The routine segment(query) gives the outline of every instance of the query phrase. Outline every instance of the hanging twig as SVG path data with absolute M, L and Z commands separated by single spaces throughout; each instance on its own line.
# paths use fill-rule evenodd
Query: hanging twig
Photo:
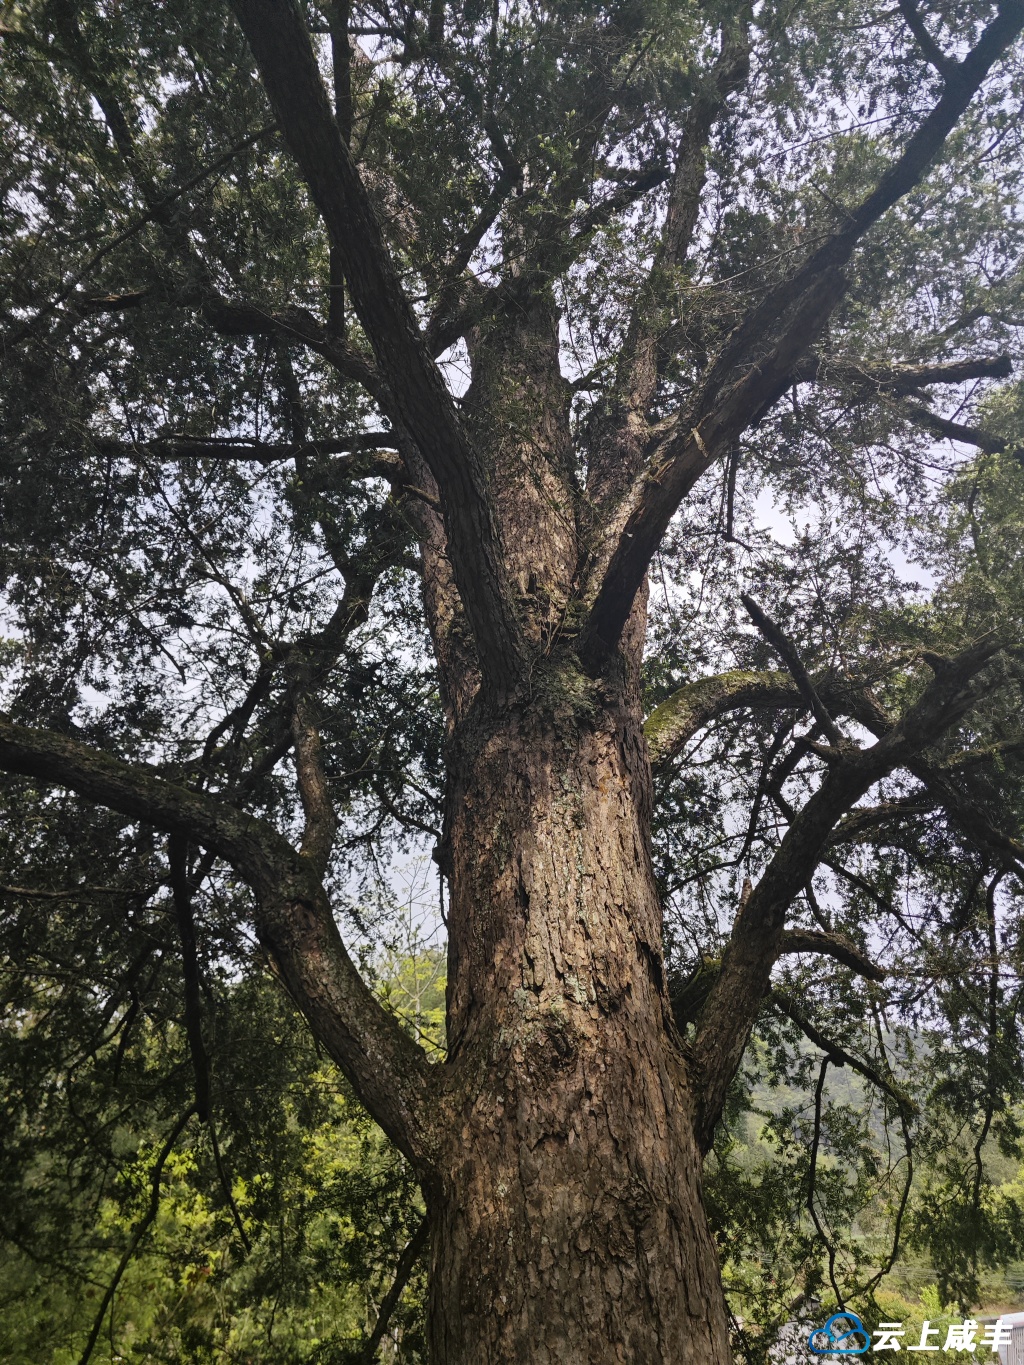
M 223 1192 L 246 1255 L 250 1254 L 252 1248 L 233 1194 L 222 1160 L 211 1108 L 210 1064 L 202 1033 L 198 956 L 192 900 L 192 889 L 187 876 L 188 849 L 185 840 L 172 834 L 168 842 L 171 883 L 181 945 L 184 992 L 184 1022 L 195 1078 L 195 1112 L 209 1130 L 215 1164 Z
M 373 1365 L 378 1347 L 387 1329 L 391 1317 L 407 1284 L 416 1263 L 426 1244 L 429 1230 L 429 1218 L 425 1215 L 400 1257 L 393 1283 L 381 1305 L 376 1323 L 360 1357 L 360 1365 Z
M 848 743 L 822 701 L 798 653 L 783 631 L 749 594 L 743 593 L 741 600 L 754 625 L 783 661 L 810 707 L 816 719 L 832 745 L 839 749 L 846 747 Z
M 902 1226 L 914 1179 L 913 1147 L 908 1117 L 903 1107 L 899 1105 L 897 1110 L 901 1127 L 907 1166 L 907 1172 L 895 1218 L 891 1248 L 886 1261 L 873 1276 L 853 1291 L 850 1297 L 859 1297 L 872 1291 L 892 1269 L 896 1262 L 901 1248 Z M 871 1007 L 880 1057 L 890 1077 L 895 1081 L 885 1050 L 882 1023 L 876 1002 L 872 1000 Z
M 826 1054 L 826 1060 L 836 1067 L 848 1066 L 888 1096 L 901 1113 L 914 1113 L 918 1110 L 915 1102 L 901 1090 L 892 1078 L 888 1079 L 875 1067 L 865 1060 L 852 1054 L 838 1043 L 822 1034 L 814 1025 L 794 999 L 787 992 L 775 987 L 770 994 L 769 999 L 782 1015 L 796 1025 L 810 1042 Z
M 802 749 L 796 745 L 777 766 L 775 761 L 795 727 L 795 719 L 784 720 L 777 730 L 762 764 L 757 785 L 752 802 L 746 831 L 741 849 L 737 857 L 737 864 L 741 866 L 746 862 L 753 844 L 765 796 L 779 793 L 786 780 L 790 777 L 803 755 Z
M 738 440 L 730 447 L 727 466 L 726 491 L 726 517 L 725 538 L 727 542 L 739 544 L 746 549 L 751 548 L 734 535 L 735 509 L 735 499 L 737 478 L 742 458 L 742 448 Z
M 829 1279 L 840 1310 L 845 1310 L 845 1303 L 835 1275 L 836 1250 L 820 1219 L 815 1204 L 815 1193 L 817 1162 L 821 1131 L 822 1101 L 825 1081 L 830 1058 L 826 1055 L 822 1059 L 815 1091 L 814 1128 L 810 1157 L 808 1192 L 806 1204 L 816 1230 L 827 1250 L 829 1265 L 828 1269 Z
M 211 1118 L 207 1124 L 215 1163 L 219 1179 L 240 1240 L 247 1256 L 251 1253 L 252 1245 L 243 1223 L 239 1209 L 233 1195 L 229 1178 L 223 1164 L 215 1125 Z
M 996 1073 L 998 1037 L 999 966 L 995 900 L 999 885 L 1006 873 L 998 871 L 988 886 L 986 896 L 986 923 L 991 963 L 988 990 L 985 1103 L 983 1124 L 973 1151 L 975 1168 L 972 1190 L 972 1212 L 976 1220 L 980 1209 L 981 1189 L 984 1177 L 983 1149 L 991 1128 L 996 1104 Z M 971 1250 L 973 1273 L 977 1276 L 977 1240 Z
M 240 153 L 278 129 L 276 123 L 261 128 L 243 139 L 177 189 L 170 192 L 153 204 L 148 211 L 103 246 L 73 275 L 68 283 L 13 336 L 8 338 L 7 345 L 12 346 L 29 336 L 36 325 L 69 299 L 83 279 L 108 255 L 131 238 L 184 195 L 198 186 L 201 182 L 229 164 Z M 140 293 L 138 301 L 143 301 Z
M 123 1254 L 113 1277 L 104 1295 L 84 1350 L 77 1365 L 88 1365 L 106 1315 L 124 1273 L 142 1240 L 155 1219 L 159 1210 L 161 1180 L 164 1167 L 170 1153 L 189 1120 L 196 1112 L 195 1106 L 190 1106 L 179 1118 L 159 1154 L 153 1172 L 150 1200 L 147 1209 L 137 1225 L 128 1246 Z
M 201 1030 L 200 990 L 195 929 L 191 892 L 187 877 L 187 844 L 178 836 L 172 835 L 167 843 L 171 885 L 181 947 L 184 994 L 184 1024 L 195 1077 L 195 1112 L 203 1123 L 208 1123 L 210 1115 L 210 1094 L 209 1063 Z

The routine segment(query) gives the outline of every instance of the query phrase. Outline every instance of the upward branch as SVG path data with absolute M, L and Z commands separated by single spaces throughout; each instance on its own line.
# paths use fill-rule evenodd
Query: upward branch
M 780 672 L 760 672 L 736 669 L 727 673 L 700 678 L 681 687 L 657 706 L 646 720 L 644 728 L 652 763 L 656 771 L 665 768 L 701 729 L 720 716 L 749 707 L 753 709 L 794 708 L 805 704 L 805 698 L 790 675 Z
M 413 1163 L 423 1166 L 428 1125 L 428 1065 L 422 1052 L 372 995 L 344 948 L 313 859 L 297 852 L 270 824 L 242 813 L 222 801 L 165 780 L 146 764 L 129 764 L 57 733 L 18 726 L 0 718 L 0 768 L 68 789 L 119 812 L 207 848 L 227 861 L 256 893 L 256 930 L 287 988 L 336 1063 L 342 1068 L 370 1113 Z
M 707 144 L 713 127 L 725 108 L 728 97 L 742 87 L 749 73 L 750 41 L 748 28 L 749 14 L 723 29 L 720 54 L 710 74 L 707 87 L 698 93 L 682 127 L 661 237 L 655 257 L 632 314 L 622 360 L 627 405 L 636 412 L 645 411 L 653 396 L 657 374 L 657 347 L 667 326 L 664 295 L 672 283 L 670 272 L 683 266 L 696 229 L 707 170 Z
M 820 697 L 795 648 L 781 629 L 753 598 L 746 594 L 741 594 L 741 601 L 754 623 L 765 638 L 786 664 L 797 686 L 823 731 L 833 746 L 841 748 L 846 742 Z
M 682 500 L 704 472 L 725 452 L 756 416 L 767 408 L 788 385 L 791 369 L 809 345 L 817 338 L 847 286 L 840 271 L 827 271 L 799 301 L 772 350 L 694 414 L 695 421 L 672 433 L 657 450 L 635 489 L 630 510 L 606 565 L 585 627 L 582 652 L 589 666 L 597 669 L 616 647 L 652 558 Z
M 947 81 L 943 94 L 873 190 L 830 237 L 794 274 L 773 288 L 735 329 L 702 379 L 694 398 L 653 453 L 650 463 L 634 487 L 625 518 L 613 526 L 614 547 L 597 555 L 596 591 L 584 631 L 583 655 L 593 669 L 615 650 L 646 571 L 672 517 L 699 477 L 728 450 L 736 437 L 767 410 L 789 386 L 793 369 L 822 331 L 847 287 L 842 271 L 867 230 L 918 183 L 990 71 L 1024 27 L 1024 0 L 1005 0 L 980 39 Z
M 485 679 L 502 688 L 516 682 L 524 671 L 524 647 L 514 613 L 484 475 L 439 373 L 425 347 L 411 307 L 392 262 L 380 226 L 349 149 L 336 125 L 300 10 L 293 0 L 233 0 L 233 7 L 254 54 L 278 122 L 324 222 L 343 271 L 354 307 L 393 397 L 397 415 L 417 445 L 438 483 L 457 584 L 471 625 Z
M 927 61 L 946 79 L 955 79 L 957 66 L 956 62 L 945 56 L 940 47 L 930 35 L 914 0 L 898 0 L 900 11 Z
M 769 983 L 772 966 L 779 954 L 788 908 L 816 868 L 837 821 L 880 779 L 897 767 L 912 765 L 920 752 L 956 724 L 986 688 L 976 677 L 997 651 L 998 643 L 990 636 L 948 662 L 896 725 L 871 747 L 846 754 L 832 765 L 820 788 L 793 818 L 781 845 L 735 920 L 718 979 L 712 990 L 694 1046 L 694 1060 L 703 1091 L 700 1139 L 709 1146 L 727 1093 Z
M 784 673 L 735 670 L 725 674 L 709 676 L 684 685 L 653 710 L 644 727 L 654 771 L 665 772 L 690 741 L 717 718 L 745 709 L 757 711 L 807 708 L 807 698 L 793 679 Z M 1008 867 L 1024 868 L 1024 848 L 1013 834 L 995 824 L 985 812 L 982 794 L 972 787 L 971 775 L 1019 748 L 1020 741 L 1010 740 L 990 747 L 966 750 L 946 763 L 930 763 L 918 756 L 908 760 L 907 769 L 922 785 L 929 801 L 943 808 L 949 818 L 975 846 Z M 879 739 L 890 732 L 895 722 L 884 713 L 864 681 L 827 672 L 814 679 L 814 688 L 831 713 L 851 717 Z M 898 804 L 884 812 L 887 818 L 899 815 Z
M 712 129 L 726 108 L 728 97 L 742 87 L 749 73 L 749 14 L 723 27 L 720 53 L 708 77 L 706 87 L 699 90 L 684 121 L 678 143 L 663 227 L 655 256 L 631 311 L 624 347 L 618 361 L 615 391 L 617 396 L 609 431 L 602 433 L 588 470 L 588 491 L 596 503 L 608 502 L 626 489 L 642 464 L 645 415 L 655 392 L 659 376 L 662 343 L 670 321 L 674 274 L 685 262 L 697 226 L 707 170 L 707 145 Z
M 954 65 L 955 78 L 948 81 L 939 100 L 909 140 L 903 152 L 879 180 L 874 190 L 846 218 L 842 226 L 788 279 L 777 285 L 734 331 L 709 377 L 712 384 L 721 379 L 784 310 L 828 269 L 845 266 L 864 234 L 892 207 L 918 184 L 991 70 L 1024 28 L 1024 0 L 1004 0 L 982 37 L 961 63 Z

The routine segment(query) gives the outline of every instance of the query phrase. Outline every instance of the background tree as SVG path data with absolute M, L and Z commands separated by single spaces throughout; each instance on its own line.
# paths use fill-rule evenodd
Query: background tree
M 986 1183 L 985 1144 L 1018 1142 L 1020 789 L 1019 397 L 1011 376 L 1020 305 L 1020 5 L 692 5 L 387 7 L 235 0 L 230 8 L 38 1 L 4 9 L 4 589 L 9 618 L 0 763 L 7 774 L 11 981 L 24 982 L 48 895 L 76 925 L 69 957 L 83 1012 L 123 1030 L 137 1001 L 177 988 L 193 1094 L 163 1120 L 161 1155 L 218 1106 L 207 1057 L 217 964 L 256 955 L 274 973 L 420 1182 L 430 1219 L 430 1345 L 436 1360 L 728 1361 L 728 1316 L 701 1176 L 760 1016 L 768 1048 L 801 1033 L 820 1055 L 802 1194 L 833 1296 L 870 1295 L 874 1279 L 831 1228 L 846 1206 L 890 1205 L 892 1234 L 904 1231 L 914 1131 L 943 1152 L 941 1217 L 918 1222 L 954 1293 L 972 1299 L 980 1264 L 1014 1250 Z M 449 938 L 446 1061 L 438 1066 L 366 984 L 337 928 L 363 879 L 421 837 L 435 841 Z M 903 1143 L 880 1178 L 825 1179 L 824 1156 L 857 1147 L 826 1087 L 839 1064 L 860 1074 Z M 39 997 L 12 992 L 22 1065 L 57 1066 L 34 1022 Z M 906 1091 L 899 1052 L 930 1032 L 927 1104 Z M 797 1258 L 793 1281 L 811 1293 L 821 1273 Z

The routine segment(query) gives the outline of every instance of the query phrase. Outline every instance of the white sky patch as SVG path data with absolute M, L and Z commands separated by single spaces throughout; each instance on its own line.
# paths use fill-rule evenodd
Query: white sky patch
M 799 504 L 789 509 L 781 505 L 771 487 L 763 487 L 754 499 L 752 505 L 752 517 L 754 528 L 767 532 L 777 544 L 788 547 L 796 546 L 805 528 L 820 525 L 821 507 L 816 503 Z M 910 590 L 917 590 L 925 595 L 935 590 L 937 584 L 935 576 L 926 566 L 910 557 L 898 543 L 876 537 L 875 546 L 883 553 L 901 582 Z

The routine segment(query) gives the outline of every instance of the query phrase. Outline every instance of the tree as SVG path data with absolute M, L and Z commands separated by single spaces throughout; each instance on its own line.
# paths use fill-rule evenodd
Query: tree
M 728 1361 L 728 1314 L 700 1174 L 760 1015 L 782 1016 L 822 1051 L 817 1118 L 828 1066 L 855 1065 L 906 1124 L 910 1109 L 888 1065 L 880 983 L 941 948 L 966 975 L 952 1018 L 984 1064 L 946 1089 L 982 1121 L 966 1217 L 981 1217 L 984 1145 L 1019 1090 L 1011 913 L 1020 864 L 1020 595 L 984 515 L 1017 496 L 1013 386 L 979 406 L 986 384 L 1010 377 L 1020 298 L 1020 3 L 781 5 L 362 5 L 233 0 L 229 8 L 30 0 L 5 9 L 5 585 L 12 621 L 0 759 L 24 822 L 10 856 L 25 893 L 61 865 L 89 901 L 92 808 L 105 808 L 100 863 L 121 849 L 114 886 L 174 907 L 192 1060 L 203 1053 L 197 938 L 250 921 L 267 964 L 420 1181 L 430 1214 L 431 1347 L 437 1361 Z M 447 1060 L 434 1066 L 357 970 L 336 924 L 356 869 L 411 832 L 431 834 L 448 897 Z M 812 954 L 840 1020 L 830 1037 L 779 983 L 780 960 Z M 822 509 L 819 524 L 781 547 L 757 520 L 770 491 L 781 507 Z M 927 602 L 897 578 L 886 545 L 930 558 L 935 588 Z M 983 934 L 983 1011 L 975 1018 L 976 981 L 956 950 Z M 849 1032 L 876 1020 L 874 1062 Z M 923 998 L 906 989 L 889 1006 L 909 1019 Z M 197 894 L 222 907 L 196 920 Z

